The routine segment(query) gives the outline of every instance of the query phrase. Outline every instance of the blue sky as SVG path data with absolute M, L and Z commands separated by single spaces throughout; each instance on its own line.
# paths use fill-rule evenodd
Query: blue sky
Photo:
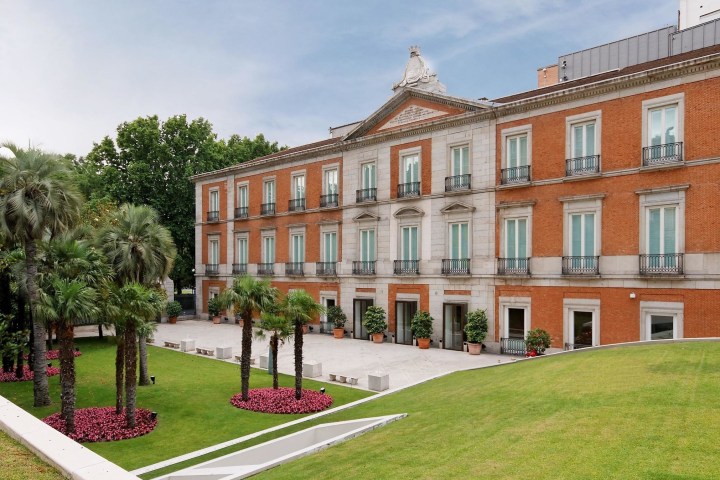
M 401 79 L 410 45 L 418 45 L 450 95 L 468 98 L 495 97 L 535 88 L 536 68 L 557 62 L 557 56 L 676 23 L 678 0 L 620 0 L 344 1 L 250 1 L 140 1 L 0 0 L 0 140 L 37 146 L 51 152 L 85 154 L 105 135 L 113 136 L 118 123 L 154 113 L 162 118 L 184 113 L 193 118 L 202 116 L 212 122 L 219 136 L 264 134 L 269 138 L 290 146 L 328 138 L 328 127 L 360 120 L 381 106 L 392 95 L 391 85 Z

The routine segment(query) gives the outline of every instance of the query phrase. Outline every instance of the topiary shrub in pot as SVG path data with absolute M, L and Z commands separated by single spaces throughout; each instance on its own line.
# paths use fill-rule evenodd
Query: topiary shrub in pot
M 382 307 L 376 306 L 371 306 L 366 311 L 363 320 L 363 325 L 366 329 L 368 333 L 372 335 L 374 343 L 382 343 L 384 338 L 384 332 L 387 328 L 386 317 L 386 312 Z
M 208 301 L 208 312 L 212 319 L 214 324 L 220 324 L 220 302 L 215 296 Z
M 166 307 L 166 311 L 168 318 L 169 323 L 175 324 L 178 316 L 182 313 L 182 307 L 180 303 L 176 301 L 168 302 Z
M 481 309 L 478 309 L 467 313 L 466 317 L 467 322 L 464 328 L 468 344 L 468 353 L 472 355 L 480 354 L 482 349 L 482 343 L 486 338 L 488 331 L 488 321 L 486 311 Z
M 344 326 L 347 320 L 347 316 L 339 306 L 335 305 L 328 308 L 326 316 L 328 322 L 334 324 L 333 335 L 334 333 L 334 338 L 341 339 L 344 337 Z
M 548 332 L 540 328 L 532 329 L 527 333 L 525 341 L 527 354 L 525 356 L 532 357 L 543 354 L 547 348 L 549 348 L 551 344 L 551 337 Z
M 420 349 L 428 349 L 430 345 L 430 338 L 433 332 L 433 325 L 434 319 L 427 311 L 417 311 L 411 321 L 411 331 L 416 338 Z

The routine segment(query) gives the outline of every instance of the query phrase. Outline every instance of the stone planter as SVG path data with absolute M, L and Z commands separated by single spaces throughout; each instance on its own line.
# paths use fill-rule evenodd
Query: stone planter
M 478 355 L 481 353 L 482 349 L 482 344 L 480 343 L 468 343 L 468 353 L 471 355 Z
M 213 316 L 212 318 L 213 324 L 220 324 L 221 321 L 221 317 L 219 316 Z

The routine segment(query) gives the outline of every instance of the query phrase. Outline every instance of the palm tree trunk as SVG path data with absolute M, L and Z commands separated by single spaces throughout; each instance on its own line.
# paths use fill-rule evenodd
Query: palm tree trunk
M 103 339 L 103 326 L 104 325 L 100 324 L 98 326 L 98 338 Z
M 278 335 L 279 334 L 275 333 L 271 336 L 270 343 L 273 366 L 272 374 L 273 376 L 273 389 L 279 389 L 278 374 L 278 366 L 277 362 L 278 352 L 278 346 L 279 340 Z
M 20 349 L 17 354 L 16 359 L 16 365 L 15 374 L 16 378 L 22 378 L 24 373 L 24 350 Z
M 46 350 L 45 345 L 46 331 L 44 323 L 37 316 L 32 313 L 38 303 L 39 295 L 36 280 L 37 273 L 36 256 L 36 245 L 34 240 L 30 239 L 25 245 L 26 264 L 27 290 L 30 303 L 33 328 L 34 357 L 32 366 L 34 376 L 33 381 L 34 407 L 49 406 L 51 402 L 49 394 L 47 373 L 46 366 Z
M 136 330 L 135 326 L 133 322 L 129 322 L 125 327 L 125 411 L 127 428 L 134 428 L 136 424 L 135 410 L 136 402 L 137 360 L 137 353 Z
M 53 340 L 52 336 L 53 332 L 53 328 L 54 327 L 50 326 L 47 330 L 47 335 L 48 333 L 47 340 L 47 350 L 49 351 L 53 349 Z
M 146 338 L 143 336 L 138 336 L 139 362 L 139 386 L 146 386 L 151 384 L 150 379 L 148 374 L 147 361 L 147 347 Z
M 124 372 L 125 350 L 125 344 L 123 336 L 116 334 L 116 340 L 117 344 L 115 364 L 116 374 L 116 415 L 121 415 L 123 407 L 124 385 Z
M 302 395 L 302 378 L 303 334 L 303 328 L 302 323 L 296 319 L 294 327 L 294 337 L 295 383 L 295 396 L 296 400 L 300 400 Z
M 75 433 L 75 405 L 76 401 L 75 384 L 74 329 L 72 323 L 68 323 L 59 327 L 60 341 L 60 372 L 61 394 L 61 416 L 65 421 L 66 429 L 66 433 Z
M 250 372 L 250 365 L 252 342 L 252 312 L 247 310 L 243 316 L 243 321 L 241 351 L 241 393 L 243 402 L 248 400 Z

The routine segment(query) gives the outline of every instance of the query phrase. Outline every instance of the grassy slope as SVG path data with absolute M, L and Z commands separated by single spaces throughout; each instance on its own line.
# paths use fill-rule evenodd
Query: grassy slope
M 275 468 L 260 478 L 474 478 L 531 479 L 580 478 L 701 479 L 720 478 L 720 444 L 714 434 L 720 430 L 720 343 L 688 343 L 612 349 L 529 361 L 503 367 L 457 373 L 374 401 L 323 420 L 327 421 L 406 412 L 408 418 L 312 456 Z
M 254 413 L 231 407 L 229 398 L 240 390 L 239 366 L 159 348 L 149 347 L 149 374 L 157 376 L 156 385 L 138 388 L 138 406 L 159 412 L 159 425 L 152 433 L 136 439 L 106 443 L 84 444 L 89 448 L 126 469 L 134 469 L 299 418 L 302 415 L 275 415 Z M 77 408 L 92 406 L 114 406 L 114 347 L 109 340 L 82 339 L 77 342 L 84 355 L 77 358 Z M 50 377 L 52 407 L 32 408 L 32 382 L 0 384 L 0 394 L 41 418 L 59 410 L 59 377 Z M 336 405 L 351 402 L 369 394 L 360 390 L 337 387 L 328 392 L 332 394 Z M 271 387 L 272 376 L 253 368 L 251 387 Z M 293 378 L 281 375 L 280 386 L 293 386 Z M 307 388 L 319 388 L 321 383 L 304 380 L 303 385 Z
M 65 478 L 56 471 L 56 470 L 45 463 L 23 446 L 19 444 L 2 432 L 0 432 L 0 468 L 0 475 L 3 480 L 61 480 Z

